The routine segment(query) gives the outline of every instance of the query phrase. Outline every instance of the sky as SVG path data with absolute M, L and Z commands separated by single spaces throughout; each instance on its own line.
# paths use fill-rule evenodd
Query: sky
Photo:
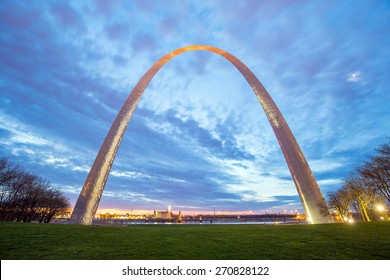
M 254 1 L 169 1 L 165 0 L 155 1 L 15 1 L 1 0 L 0 5 L 0 155 L 49 181 L 66 195 L 74 205 L 97 153 L 112 123 L 128 95 L 142 76 L 159 58 L 178 48 L 190 45 L 212 45 L 235 55 L 258 77 L 278 106 L 303 151 L 323 194 L 341 187 L 345 178 L 381 144 L 387 142 L 390 135 L 390 2 L 385 0 L 341 1 Z M 234 66 L 217 54 L 194 50 L 175 57 L 160 70 L 149 85 L 136 109 L 122 141 L 97 211 L 162 210 L 171 204 L 173 211 L 196 212 L 227 212 L 258 213 L 302 210 L 302 206 L 282 153 L 263 110 L 250 87 Z

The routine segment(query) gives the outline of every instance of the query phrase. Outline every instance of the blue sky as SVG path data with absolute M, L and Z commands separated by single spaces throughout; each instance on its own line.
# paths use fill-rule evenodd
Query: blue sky
M 4 1 L 0 2 L 0 55 L 1 61 L 0 90 L 0 155 L 47 179 L 66 194 L 74 204 L 101 144 L 123 102 L 141 77 L 156 60 L 171 51 L 184 46 L 199 44 L 211 45 L 228 51 L 246 64 L 264 85 L 280 109 L 301 147 L 324 194 L 341 186 L 343 179 L 380 144 L 390 136 L 390 5 L 389 1 L 142 1 Z M 228 62 L 215 54 L 206 52 L 188 52 L 172 59 L 155 77 L 145 92 L 128 127 L 115 161 L 100 204 L 100 209 L 164 209 L 170 204 L 174 210 L 198 212 L 211 211 L 261 212 L 302 209 L 298 195 L 272 130 L 258 101 L 240 73 Z

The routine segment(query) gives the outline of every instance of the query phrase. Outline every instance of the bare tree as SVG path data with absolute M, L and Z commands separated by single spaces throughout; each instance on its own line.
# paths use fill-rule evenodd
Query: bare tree
M 328 198 L 329 208 L 335 210 L 338 215 L 339 215 L 342 222 L 346 222 L 345 218 L 346 219 L 350 218 L 350 211 L 352 204 L 352 198 L 350 194 L 346 188 L 345 187 L 335 191 L 334 191 L 328 193 Z
M 347 178 L 344 186 L 346 190 L 350 196 L 352 201 L 352 206 L 356 212 L 360 214 L 364 222 L 365 221 L 371 221 L 373 210 L 375 203 L 379 201 L 378 196 L 371 186 L 369 181 L 365 180 L 364 178 L 354 174 Z
M 363 163 L 358 167 L 356 168 L 354 173 L 345 179 L 344 185 L 340 190 L 331 192 L 328 195 L 329 208 L 333 209 L 340 214 L 342 220 L 344 221 L 344 217 L 351 208 L 361 215 L 363 221 L 370 221 L 373 219 L 378 218 L 378 211 L 375 211 L 375 204 L 382 201 L 384 199 L 390 202 L 390 140 L 389 143 L 381 144 L 376 150 L 376 154 L 370 157 L 368 161 Z
M 46 200 L 41 212 L 40 213 L 40 217 L 39 222 L 49 223 L 54 216 L 60 214 L 65 214 L 66 211 L 69 206 L 69 201 L 60 191 L 55 189 L 52 189 L 47 192 L 47 195 Z
M 374 190 L 381 196 L 390 202 L 390 144 L 384 144 L 376 149 L 377 155 L 370 157 L 370 161 L 364 163 L 361 167 L 357 169 L 358 173 L 364 178 L 369 181 L 369 183 Z
M 24 208 L 25 201 L 29 200 L 28 199 L 28 189 L 30 185 L 34 182 L 35 178 L 34 176 L 22 170 L 17 170 L 16 176 L 4 184 L 5 186 L 5 197 L 2 202 L 0 217 L 2 219 L 0 220 L 11 221 L 15 220 L 19 222 Z
M 54 215 L 66 210 L 69 206 L 69 200 L 57 189 L 53 189 L 49 182 L 35 175 L 25 171 L 19 166 L 9 164 L 8 160 L 4 158 L 0 158 L 0 221 L 18 221 L 29 222 L 37 220 L 41 222 L 50 222 Z
M 0 213 L 3 213 L 3 209 L 4 209 L 8 206 L 11 201 L 11 200 L 13 193 L 13 182 L 18 178 L 21 173 L 21 170 L 19 166 L 14 166 L 10 164 L 6 158 L 0 158 Z
M 9 164 L 7 159 L 5 158 L 0 158 L 0 186 L 1 186 L 10 180 L 14 177 L 15 177 L 15 168 Z

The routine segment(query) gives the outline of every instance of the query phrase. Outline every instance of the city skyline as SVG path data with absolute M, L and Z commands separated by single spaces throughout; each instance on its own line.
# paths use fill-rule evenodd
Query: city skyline
M 284 116 L 305 155 L 323 194 L 340 187 L 344 178 L 379 145 L 386 141 L 390 128 L 388 111 L 390 82 L 387 76 L 390 69 L 389 4 L 371 2 L 303 1 L 293 4 L 288 1 L 242 1 L 239 5 L 232 1 L 211 1 L 204 3 L 193 1 L 178 1 L 174 6 L 165 1 L 131 1 L 124 3 L 112 3 L 108 1 L 21 3 L 3 1 L 0 5 L 2 35 L 1 40 L 0 151 L 1 155 L 50 181 L 69 197 L 73 206 L 105 136 L 121 106 L 142 75 L 158 58 L 177 48 L 193 44 L 205 44 L 224 49 L 233 54 L 250 68 L 267 89 Z M 187 53 L 169 63 L 155 78 L 146 91 L 126 132 L 106 186 L 99 208 L 152 210 L 172 205 L 183 211 L 265 211 L 303 210 L 288 169 L 266 117 L 246 82 L 229 63 L 208 53 Z

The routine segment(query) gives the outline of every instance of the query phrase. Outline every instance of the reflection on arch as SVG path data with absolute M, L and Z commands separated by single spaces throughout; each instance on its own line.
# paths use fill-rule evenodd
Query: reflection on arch
M 185 52 L 199 50 L 209 51 L 217 54 L 225 58 L 233 64 L 241 73 L 252 88 L 262 107 L 272 127 L 283 153 L 290 171 L 308 219 L 312 223 L 328 223 L 333 221 L 316 181 L 301 150 L 280 111 L 264 87 L 252 72 L 239 60 L 228 52 L 212 46 L 195 45 L 180 48 L 166 55 L 156 62 L 144 75 L 128 97 L 112 125 L 102 145 L 85 182 L 70 219 L 70 223 L 76 223 L 90 225 L 98 207 L 110 170 L 123 136 L 133 113 L 144 91 L 154 76 L 166 62 L 178 55 Z

